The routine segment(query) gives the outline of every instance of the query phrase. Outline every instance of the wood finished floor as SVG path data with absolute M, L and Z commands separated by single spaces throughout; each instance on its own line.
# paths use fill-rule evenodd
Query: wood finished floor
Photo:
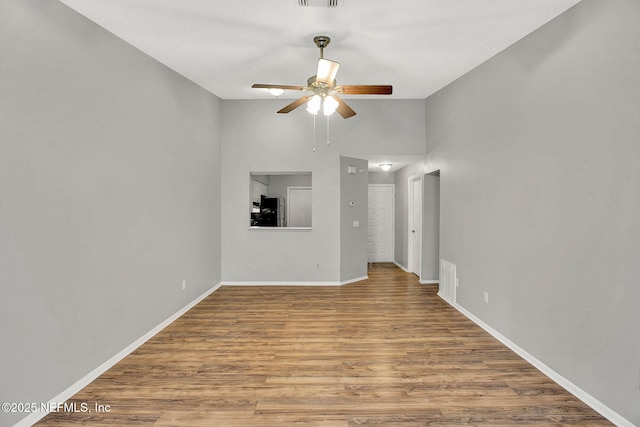
M 110 405 L 109 413 L 51 413 L 36 425 L 54 425 L 253 426 L 430 426 L 489 425 L 604 426 L 610 423 L 441 300 L 436 294 L 438 285 L 420 285 L 414 275 L 406 273 L 391 264 L 375 264 L 369 271 L 370 279 L 340 287 L 222 287 L 77 394 L 69 402 L 87 403 L 92 410 L 95 403 Z

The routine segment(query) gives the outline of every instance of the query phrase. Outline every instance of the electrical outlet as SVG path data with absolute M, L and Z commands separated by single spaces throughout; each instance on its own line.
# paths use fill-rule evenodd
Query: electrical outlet
M 182 290 L 185 290 L 187 285 L 186 283 L 186 279 L 182 281 L 182 287 L 181 285 Z
M 483 296 L 484 302 L 488 304 L 489 302 L 489 296 L 488 292 L 485 291 Z

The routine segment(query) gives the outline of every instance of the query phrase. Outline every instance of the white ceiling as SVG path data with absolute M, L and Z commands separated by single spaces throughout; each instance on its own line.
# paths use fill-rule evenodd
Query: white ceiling
M 314 6 L 328 0 L 309 0 L 312 6 L 301 8 L 295 0 L 59 0 L 132 45 L 223 99 L 258 99 L 271 97 L 266 90 L 250 89 L 252 83 L 304 85 L 307 78 L 315 73 L 319 52 L 313 41 L 314 35 L 329 35 L 332 43 L 325 49 L 325 57 L 341 63 L 336 80 L 341 84 L 392 84 L 394 89 L 393 99 L 424 99 L 531 32 L 581 0 L 338 0 L 338 7 Z M 289 91 L 281 97 L 296 98 L 301 93 Z

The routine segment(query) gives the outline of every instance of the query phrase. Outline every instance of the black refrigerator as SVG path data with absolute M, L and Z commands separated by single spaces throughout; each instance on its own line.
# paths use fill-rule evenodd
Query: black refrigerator
M 260 208 L 260 212 L 252 215 L 252 225 L 258 226 L 273 227 L 277 227 L 278 225 L 279 211 L 278 213 L 279 205 L 279 199 L 274 197 L 268 197 L 261 194 Z

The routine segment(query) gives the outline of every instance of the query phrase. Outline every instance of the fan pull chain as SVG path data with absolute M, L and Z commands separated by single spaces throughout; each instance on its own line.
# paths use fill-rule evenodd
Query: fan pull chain
M 332 116 L 326 116 L 327 130 L 327 140 L 326 142 L 328 146 L 330 143 L 329 135 L 330 131 L 330 125 L 329 127 L 330 117 Z
M 316 152 L 316 115 L 313 115 L 313 152 Z

